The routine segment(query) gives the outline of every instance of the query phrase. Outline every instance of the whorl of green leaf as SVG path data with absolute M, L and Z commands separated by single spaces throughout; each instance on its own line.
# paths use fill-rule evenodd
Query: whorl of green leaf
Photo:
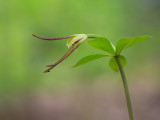
M 106 57 L 112 57 L 109 62 L 109 66 L 115 71 L 119 71 L 119 69 L 116 59 L 115 60 L 114 56 L 119 57 L 120 61 L 121 61 L 122 67 L 125 67 L 127 62 L 126 58 L 124 56 L 120 55 L 122 51 L 137 44 L 146 40 L 150 38 L 149 36 L 143 36 L 137 37 L 125 38 L 121 39 L 117 42 L 116 49 L 115 51 L 115 47 L 112 44 L 107 38 L 99 36 L 99 35 L 92 34 L 88 34 L 87 37 L 89 38 L 93 38 L 93 40 L 89 41 L 88 44 L 93 47 L 100 50 L 110 53 L 112 55 L 106 55 L 98 54 L 90 55 L 86 57 L 83 58 L 73 66 L 75 67 L 86 64 L 87 63 L 99 58 Z

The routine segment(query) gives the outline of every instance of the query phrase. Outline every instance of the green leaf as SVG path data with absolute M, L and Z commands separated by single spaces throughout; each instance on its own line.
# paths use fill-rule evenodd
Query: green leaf
M 150 38 L 149 36 L 141 36 L 139 37 L 125 38 L 120 39 L 117 43 L 116 48 L 116 54 L 119 55 L 120 55 L 120 53 L 124 50 L 137 44 Z
M 94 60 L 97 59 L 104 57 L 108 57 L 109 55 L 95 54 L 94 55 L 90 55 L 83 58 L 76 63 L 73 67 L 75 67 L 85 64 Z
M 98 49 L 109 53 L 113 55 L 115 55 L 115 52 L 114 47 L 110 41 L 106 38 L 102 37 L 98 37 L 100 38 L 95 38 L 95 39 L 88 42 L 88 44 L 92 46 L 93 47 Z
M 115 71 L 119 71 L 119 69 L 116 59 L 114 57 L 110 59 L 109 62 L 109 66 Z M 124 67 L 125 67 L 127 63 L 126 58 L 124 56 L 120 56 L 120 60 L 123 68 Z

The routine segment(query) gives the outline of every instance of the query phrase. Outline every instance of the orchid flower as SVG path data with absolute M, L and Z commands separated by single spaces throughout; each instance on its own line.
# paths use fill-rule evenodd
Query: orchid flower
M 69 40 L 68 40 L 66 45 L 67 45 L 68 48 L 70 48 L 66 54 L 54 64 L 45 66 L 50 68 L 48 68 L 48 69 L 44 71 L 44 73 L 49 72 L 50 72 L 51 68 L 52 69 L 64 60 L 76 50 L 82 42 L 83 42 L 88 38 L 95 38 L 99 37 L 98 35 L 90 34 L 89 35 L 85 34 L 76 34 L 62 37 L 50 38 L 42 38 L 37 36 L 33 34 L 32 34 L 33 36 L 39 39 L 46 40 L 50 40 L 48 41 L 53 40 L 60 40 L 69 38 Z

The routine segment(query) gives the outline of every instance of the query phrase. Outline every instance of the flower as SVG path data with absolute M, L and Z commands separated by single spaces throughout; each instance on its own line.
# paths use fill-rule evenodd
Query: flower
M 94 38 L 94 35 L 89 35 L 89 36 L 85 34 L 76 34 L 62 37 L 52 38 L 42 38 L 37 36 L 33 34 L 32 34 L 33 36 L 39 39 L 46 40 L 60 40 L 69 38 L 69 40 L 68 40 L 66 45 L 70 48 L 66 54 L 54 64 L 45 66 L 50 68 L 48 68 L 48 69 L 44 71 L 44 73 L 49 72 L 50 72 L 51 68 L 52 69 L 64 60 L 72 53 L 76 50 L 83 41 L 87 39 L 87 37 L 92 38 Z

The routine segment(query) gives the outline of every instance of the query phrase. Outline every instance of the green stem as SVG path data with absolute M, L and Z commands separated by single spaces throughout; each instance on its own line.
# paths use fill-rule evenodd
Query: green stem
M 128 111 L 130 120 L 134 120 L 133 115 L 131 101 L 128 87 L 126 78 L 121 62 L 119 56 L 115 56 L 115 58 L 117 62 L 120 72 L 122 79 L 125 92 L 126 99 L 127 103 Z

